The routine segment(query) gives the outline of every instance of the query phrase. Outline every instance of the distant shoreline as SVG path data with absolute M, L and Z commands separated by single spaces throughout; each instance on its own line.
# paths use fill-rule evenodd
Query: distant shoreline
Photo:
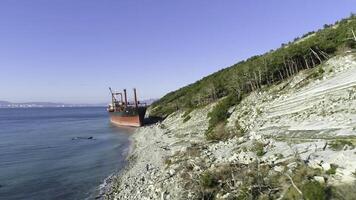
M 24 109 L 41 108 L 100 108 L 98 107 L 103 108 L 107 107 L 105 106 L 103 106 L 97 105 L 99 106 L 36 106 L 20 107 L 0 107 L 0 109 Z

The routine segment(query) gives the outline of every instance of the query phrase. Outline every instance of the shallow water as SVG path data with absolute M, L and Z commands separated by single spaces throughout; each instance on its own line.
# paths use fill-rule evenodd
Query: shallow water
M 122 168 L 125 163 L 125 159 L 129 146 L 129 137 L 131 130 L 118 129 L 110 124 L 105 108 L 32 108 L 28 109 L 0 109 L 0 199 L 91 199 L 95 197 L 96 190 L 106 177 Z M 85 139 L 91 137 L 94 139 Z

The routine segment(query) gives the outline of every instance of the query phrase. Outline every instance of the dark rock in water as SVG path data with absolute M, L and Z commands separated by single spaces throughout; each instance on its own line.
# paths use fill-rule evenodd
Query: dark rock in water
M 0 188 L 2 188 L 4 186 L 0 184 Z
M 94 139 L 91 135 L 90 137 L 76 137 L 72 138 L 72 140 L 85 139 L 91 140 Z

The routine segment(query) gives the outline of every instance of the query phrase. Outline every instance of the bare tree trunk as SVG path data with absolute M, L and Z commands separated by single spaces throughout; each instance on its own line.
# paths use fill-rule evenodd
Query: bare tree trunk
M 321 64 L 322 62 L 322 61 L 318 54 L 311 48 L 310 49 L 312 52 L 316 57 L 319 61 Z
M 293 68 L 294 66 L 294 70 L 295 74 L 298 73 L 299 69 L 298 71 L 298 67 L 294 59 L 292 59 L 291 61 L 292 63 Z
M 280 76 L 280 80 L 283 80 L 284 79 L 283 75 L 279 69 L 278 71 Z
M 314 66 L 316 65 L 312 56 L 310 56 L 312 63 L 312 68 L 316 67 Z
M 259 88 L 260 88 L 259 78 L 258 77 L 255 71 L 253 72 L 254 76 L 254 82 L 256 83 L 256 87 Z
M 290 179 L 291 183 L 296 190 L 300 195 L 304 195 L 303 194 L 300 189 L 296 186 L 292 178 L 287 174 L 284 174 Z
M 271 85 L 274 81 L 274 73 L 271 73 Z
M 286 71 L 287 75 L 287 77 L 291 77 L 289 76 L 291 75 L 288 69 L 290 67 L 286 64 L 286 60 L 284 59 L 283 58 L 284 67 Z
M 318 48 L 317 47 L 317 51 L 318 49 L 321 54 L 325 59 L 329 59 L 330 56 L 325 52 L 321 50 Z
M 307 58 L 304 56 L 303 57 L 304 61 L 307 68 L 308 70 L 310 68 L 308 62 Z
M 259 82 L 260 88 L 262 84 L 262 74 L 261 70 L 258 70 L 258 74 L 259 80 L 258 80 Z
M 352 28 L 351 31 L 353 35 L 355 41 L 356 43 L 356 36 Z

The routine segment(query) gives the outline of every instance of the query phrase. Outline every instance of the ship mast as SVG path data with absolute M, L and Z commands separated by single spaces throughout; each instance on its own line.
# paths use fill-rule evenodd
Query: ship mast
M 137 109 L 138 107 L 138 103 L 137 99 L 136 88 L 132 89 L 134 90 L 134 95 L 135 105 Z
M 112 97 L 112 105 L 115 109 L 115 100 L 116 100 L 113 92 L 112 91 L 111 87 L 109 87 L 110 92 Z
M 127 93 L 125 88 L 124 90 L 124 95 L 125 105 L 126 107 L 128 103 L 127 100 Z

